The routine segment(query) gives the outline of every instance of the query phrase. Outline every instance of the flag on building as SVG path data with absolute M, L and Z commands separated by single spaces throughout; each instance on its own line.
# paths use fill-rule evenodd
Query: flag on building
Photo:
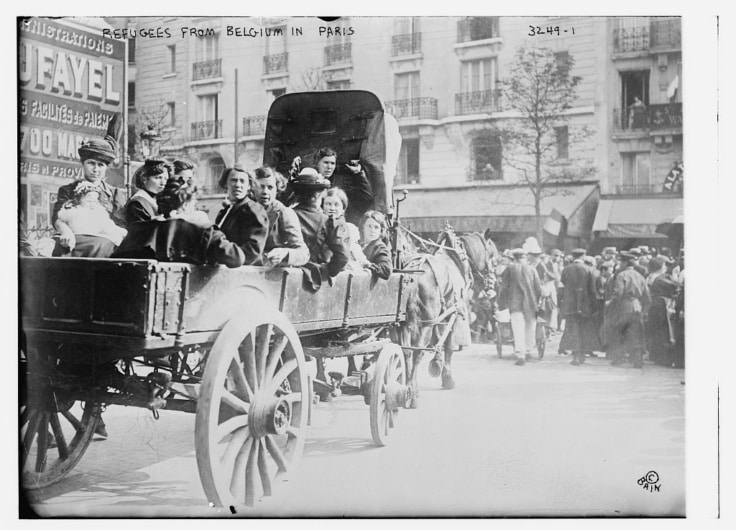
M 663 185 L 663 191 L 668 192 L 683 192 L 684 169 L 683 162 L 676 162 L 665 178 Z
M 677 90 L 679 86 L 679 75 L 676 75 L 675 77 L 670 83 L 667 90 L 667 95 L 668 99 L 669 99 L 671 103 L 675 97 Z
M 559 236 L 562 224 L 564 217 L 557 209 L 553 208 L 550 214 L 545 221 L 543 228 L 543 230 L 551 235 L 555 236 Z

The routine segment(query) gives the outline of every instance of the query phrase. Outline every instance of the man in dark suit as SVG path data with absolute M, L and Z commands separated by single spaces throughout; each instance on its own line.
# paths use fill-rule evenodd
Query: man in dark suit
M 216 217 L 215 223 L 225 235 L 228 240 L 238 245 L 245 252 L 245 265 L 261 265 L 263 261 L 263 254 L 268 234 L 269 220 L 265 209 L 259 204 L 247 197 L 250 186 L 250 176 L 243 168 L 237 166 L 225 169 L 219 181 L 220 187 L 227 189 L 228 199 L 226 204 Z
M 564 316 L 566 324 L 561 342 L 566 348 L 572 350 L 573 358 L 571 364 L 576 366 L 583 363 L 585 350 L 584 339 L 585 327 L 593 312 L 596 297 L 595 282 L 594 276 L 590 268 L 582 262 L 586 252 L 584 249 L 574 249 L 572 253 L 574 260 L 562 270 L 561 279 L 563 286 L 563 295 L 560 310 Z

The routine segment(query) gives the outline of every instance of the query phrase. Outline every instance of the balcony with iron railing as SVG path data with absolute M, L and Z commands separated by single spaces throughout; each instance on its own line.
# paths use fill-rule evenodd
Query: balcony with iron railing
M 191 123 L 191 141 L 197 141 L 214 139 L 218 139 L 222 137 L 222 119 L 210 120 Z
M 268 75 L 279 74 L 288 72 L 288 52 L 263 56 L 263 75 Z
M 455 96 L 455 111 L 456 115 L 464 115 L 482 113 L 489 113 L 501 111 L 501 90 L 489 90 L 457 93 Z
M 243 136 L 259 136 L 265 134 L 266 120 L 266 115 L 260 115 L 258 116 L 249 116 L 243 118 Z
M 204 61 L 196 62 L 192 64 L 192 81 L 198 81 L 222 77 L 221 66 L 222 59 L 213 59 Z
M 437 99 L 429 97 L 419 97 L 415 98 L 387 101 L 385 103 L 386 111 L 398 119 L 407 119 L 411 118 L 422 119 L 437 119 L 438 115 L 437 106 Z
M 614 132 L 633 132 L 640 131 L 644 132 L 655 131 L 670 131 L 681 132 L 683 127 L 682 110 L 682 103 L 672 103 L 668 104 L 653 104 L 649 106 L 635 107 L 630 107 L 626 112 L 621 109 L 614 109 Z
M 614 189 L 614 195 L 630 195 L 657 194 L 680 195 L 680 194 L 665 191 L 662 184 L 638 184 L 636 185 L 631 184 L 627 185 L 616 185 Z
M 421 53 L 421 33 L 410 33 L 406 34 L 392 35 L 392 42 L 391 53 L 392 57 L 407 55 L 412 55 Z
M 458 43 L 490 39 L 499 37 L 499 17 L 469 17 L 458 21 L 457 27 Z
M 654 51 L 681 47 L 681 23 L 679 18 L 669 18 L 665 19 L 654 19 L 647 25 L 636 27 L 614 29 L 614 53 L 621 53 Z
M 327 66 L 338 64 L 350 63 L 352 61 L 351 48 L 351 43 L 342 43 L 344 44 L 339 44 L 327 46 L 324 49 L 324 65 Z

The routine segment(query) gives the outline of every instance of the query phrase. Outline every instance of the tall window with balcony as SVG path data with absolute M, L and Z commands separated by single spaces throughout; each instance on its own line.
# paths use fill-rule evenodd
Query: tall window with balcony
M 324 66 L 331 66 L 335 65 L 348 64 L 352 62 L 352 51 L 351 47 L 350 36 L 341 34 L 332 36 L 327 39 L 327 43 L 324 49 Z M 340 25 L 348 28 L 351 20 L 344 18 L 340 20 Z
M 501 180 L 503 177 L 502 166 L 503 152 L 501 140 L 497 135 L 491 134 L 485 134 L 474 138 L 471 142 L 471 165 L 469 171 L 469 180 Z
M 392 36 L 392 42 L 391 53 L 393 57 L 408 55 L 413 55 L 421 53 L 421 42 L 420 21 L 420 17 L 397 17 L 394 22 L 394 33 Z
M 404 138 L 402 142 L 399 159 L 395 184 L 415 184 L 420 182 L 420 165 L 419 158 L 420 154 L 418 138 Z
M 620 72 L 621 84 L 621 107 L 617 109 L 616 126 L 622 130 L 643 130 L 647 129 L 648 122 L 647 113 L 647 108 L 649 104 L 649 82 L 650 70 L 637 70 Z
M 500 92 L 497 88 L 497 70 L 495 57 L 465 61 L 461 64 L 461 92 L 456 95 L 456 115 L 463 115 L 481 113 L 488 113 L 500 110 L 499 105 Z
M 499 37 L 499 17 L 465 17 L 458 21 L 458 43 L 490 39 Z
M 263 60 L 263 75 L 287 74 L 288 70 L 287 35 L 286 26 L 278 26 L 270 28 L 270 36 L 264 39 L 265 43 L 265 54 Z
M 394 100 L 386 102 L 386 108 L 389 113 L 398 119 L 437 119 L 437 98 L 420 97 L 420 75 L 419 71 L 408 72 L 395 74 L 394 79 Z
M 197 97 L 197 107 L 196 114 L 199 120 L 191 124 L 191 136 L 193 141 L 216 139 L 222 137 L 222 121 L 219 117 L 218 100 L 217 94 L 210 94 Z
M 649 17 L 620 17 L 618 20 L 618 26 L 614 31 L 614 51 L 617 53 L 626 53 L 644 51 L 648 50 L 650 45 L 650 36 Z
M 221 66 L 221 61 L 219 49 L 219 35 L 215 33 L 198 38 L 196 44 L 196 60 L 193 64 L 192 81 L 199 81 L 222 77 Z
M 646 152 L 632 152 L 628 153 L 621 153 L 621 183 L 617 188 L 617 193 L 622 194 L 631 194 L 644 193 L 656 191 L 652 185 L 651 181 L 650 162 L 650 153 Z

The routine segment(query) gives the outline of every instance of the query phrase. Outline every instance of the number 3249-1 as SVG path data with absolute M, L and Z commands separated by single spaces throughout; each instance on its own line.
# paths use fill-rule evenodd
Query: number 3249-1
M 563 34 L 570 33 L 574 36 L 575 32 L 574 27 L 560 29 L 560 26 L 547 26 L 545 29 L 539 26 L 535 26 L 529 25 L 530 30 L 528 36 L 556 35 L 559 36 Z

